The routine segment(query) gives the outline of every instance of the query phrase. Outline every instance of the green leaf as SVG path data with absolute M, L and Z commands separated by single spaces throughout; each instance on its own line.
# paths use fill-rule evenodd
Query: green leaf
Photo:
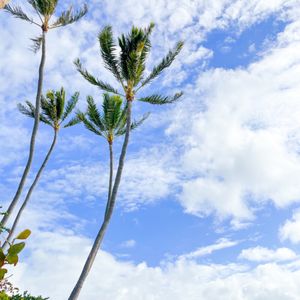
M 6 256 L 4 253 L 3 248 L 0 248 L 0 265 L 2 261 L 3 262 L 5 260 Z
M 79 73 L 89 82 L 94 85 L 98 87 L 102 90 L 108 92 L 116 94 L 119 94 L 119 92 L 111 86 L 111 85 L 100 80 L 91 75 L 86 69 L 84 69 L 79 59 L 78 59 L 74 61 L 74 63 L 76 66 Z
M 85 4 L 82 9 L 80 9 L 74 12 L 72 6 L 70 6 L 68 10 L 61 13 L 61 14 L 58 18 L 50 27 L 50 29 L 53 28 L 64 26 L 71 24 L 77 21 L 83 17 L 87 13 L 88 9 L 87 5 Z
M 14 239 L 25 240 L 30 236 L 31 232 L 29 229 L 27 229 L 18 234 L 16 238 Z
M 20 253 L 24 248 L 25 247 L 25 243 L 23 242 L 19 243 L 18 243 L 11 246 L 8 251 L 9 255 L 16 255 Z
M 154 67 L 152 71 L 148 77 L 142 82 L 140 87 L 139 88 L 139 89 L 149 83 L 158 76 L 162 73 L 162 71 L 170 66 L 176 57 L 180 52 L 183 47 L 184 43 L 182 42 L 178 42 L 174 49 L 169 51 L 168 53 L 156 67 Z
M 0 280 L 3 280 L 6 273 L 7 273 L 7 269 L 3 268 L 3 270 L 1 267 L 0 272 Z
M 15 264 L 17 264 L 19 259 L 17 254 L 9 254 L 6 258 L 6 259 L 8 263 L 9 264 L 17 265 Z
M 176 102 L 183 94 L 181 91 L 180 93 L 176 93 L 175 95 L 171 97 L 158 95 L 153 95 L 146 97 L 144 97 L 137 100 L 139 101 L 146 102 L 152 104 L 158 105 L 169 104 Z

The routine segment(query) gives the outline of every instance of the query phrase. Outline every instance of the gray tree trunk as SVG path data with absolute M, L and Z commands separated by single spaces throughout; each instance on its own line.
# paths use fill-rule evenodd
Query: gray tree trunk
M 37 91 L 36 100 L 35 106 L 36 110 L 33 129 L 32 130 L 30 145 L 29 154 L 27 162 L 19 184 L 18 188 L 14 197 L 1 221 L 2 225 L 5 226 L 13 211 L 18 201 L 24 187 L 26 179 L 30 170 L 33 158 L 35 146 L 36 136 L 38 131 L 39 123 L 39 118 L 41 98 L 43 85 L 44 70 L 46 57 L 46 34 L 43 30 L 42 39 L 42 51 L 40 64 L 39 69 L 39 74 Z
M 127 121 L 126 132 L 121 152 L 119 160 L 119 163 L 115 180 L 111 194 L 111 196 L 107 204 L 107 209 L 105 215 L 104 220 L 95 240 L 91 250 L 86 261 L 80 276 L 71 294 L 67 300 L 77 300 L 78 298 L 84 283 L 88 275 L 93 264 L 109 223 L 112 215 L 115 204 L 116 199 L 118 190 L 120 183 L 123 169 L 129 140 L 131 124 L 131 113 L 132 101 L 128 101 L 127 117 Z
M 17 215 L 11 228 L 10 229 L 9 234 L 4 244 L 3 245 L 4 250 L 5 248 L 11 240 L 14 235 L 15 230 L 17 226 L 22 214 L 26 207 L 28 203 L 32 193 L 39 180 L 44 169 L 45 168 L 54 148 L 57 140 L 57 130 L 55 130 L 53 139 L 52 143 L 44 160 L 39 170 L 36 175 L 35 179 L 30 187 L 23 203 L 19 210 Z

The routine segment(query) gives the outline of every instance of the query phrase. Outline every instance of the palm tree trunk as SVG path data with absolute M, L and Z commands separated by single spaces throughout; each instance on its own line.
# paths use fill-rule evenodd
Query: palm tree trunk
M 23 212 L 26 207 L 28 203 L 32 193 L 39 180 L 44 169 L 45 168 L 54 148 L 57 140 L 57 130 L 55 130 L 53 139 L 52 143 L 44 160 L 38 172 L 37 173 L 35 178 L 32 184 L 29 189 L 25 199 L 20 209 L 19 210 L 17 215 L 11 228 L 10 229 L 9 234 L 4 244 L 3 245 L 3 249 L 5 249 L 5 248 L 11 240 L 14 234 L 16 228 Z
M 126 132 L 122 148 L 117 171 L 116 177 L 111 194 L 111 196 L 107 204 L 107 211 L 105 214 L 104 220 L 95 240 L 91 250 L 86 261 L 80 276 L 71 294 L 67 300 L 77 300 L 78 298 L 84 283 L 89 273 L 101 244 L 112 215 L 116 200 L 117 194 L 121 179 L 126 154 L 129 141 L 131 122 L 131 111 L 132 101 L 128 101 L 127 116 L 127 121 Z
M 105 217 L 108 213 L 109 207 L 112 189 L 113 177 L 113 152 L 112 143 L 109 143 L 110 162 L 110 168 L 109 183 L 108 196 L 106 208 L 105 215 Z
M 16 193 L 6 212 L 1 221 L 1 225 L 5 226 L 15 207 L 18 201 L 23 189 L 27 177 L 30 170 L 33 158 L 34 153 L 36 136 L 38 131 L 39 123 L 40 104 L 41 100 L 42 91 L 43 83 L 44 71 L 46 56 L 46 34 L 43 30 L 42 37 L 42 51 L 40 64 L 39 69 L 39 74 L 37 91 L 35 108 L 36 108 L 34 124 L 32 131 L 30 145 L 29 154 L 27 162 Z

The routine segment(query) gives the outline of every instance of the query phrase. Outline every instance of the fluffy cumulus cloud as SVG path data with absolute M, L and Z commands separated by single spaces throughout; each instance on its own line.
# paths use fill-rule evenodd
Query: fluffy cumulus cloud
M 278 207 L 284 207 L 300 200 L 300 188 L 297 180 L 300 174 L 300 160 L 298 155 L 299 147 L 298 141 L 300 132 L 298 122 L 300 108 L 299 104 L 300 84 L 298 73 L 300 72 L 299 55 L 296 50 L 300 47 L 299 35 L 300 31 L 300 23 L 296 21 L 287 26 L 284 31 L 278 37 L 276 44 L 265 50 L 260 59 L 246 68 L 241 68 L 233 70 L 217 69 L 208 71 L 201 75 L 197 82 L 197 93 L 203 102 L 198 104 L 199 110 L 198 114 L 188 120 L 180 133 L 189 143 L 183 158 L 183 165 L 186 171 L 190 174 L 192 179 L 185 182 L 180 200 L 186 211 L 198 215 L 203 215 L 215 213 L 222 218 L 230 216 L 237 218 L 253 218 L 253 207 L 271 201 Z M 170 128 L 170 134 L 178 132 L 178 124 L 175 130 Z M 194 111 L 197 106 L 195 102 L 193 106 Z M 185 128 L 189 128 L 189 132 L 185 132 Z M 187 117 L 184 112 L 182 116 Z
M 201 298 L 211 300 L 221 299 L 230 300 L 257 300 L 261 299 L 294 300 L 300 295 L 300 263 L 296 259 L 293 263 L 283 264 L 271 263 L 261 264 L 253 269 L 244 264 L 201 264 L 189 259 L 180 259 L 173 262 L 163 261 L 158 267 L 150 267 L 145 263 L 136 264 L 117 260 L 114 256 L 104 251 L 100 251 L 94 266 L 82 291 L 80 299 L 116 299 L 159 300 L 163 299 L 170 300 L 180 300 L 186 298 L 193 300 Z M 81 269 L 83 262 L 91 245 L 91 241 L 81 236 L 75 235 L 73 231 L 58 230 L 54 232 L 40 232 L 35 234 L 35 245 L 30 247 L 30 254 L 25 261 L 19 264 L 12 279 L 20 288 L 29 289 L 36 294 L 42 294 L 58 300 L 66 299 L 75 283 Z
M 259 262 L 279 261 L 283 261 L 294 260 L 297 256 L 294 251 L 288 248 L 279 248 L 275 250 L 270 249 L 258 246 L 257 247 L 245 249 L 240 253 L 239 258 L 241 259 L 245 259 L 250 261 Z
M 299 233 L 300 227 L 300 211 L 296 211 L 293 215 L 293 216 L 291 220 L 288 220 L 280 227 L 279 234 L 281 240 L 284 241 L 288 240 L 295 244 L 299 244 L 300 242 L 300 231 Z
M 49 33 L 45 88 L 58 88 L 63 84 L 70 93 L 80 89 L 82 98 L 87 94 L 95 95 L 100 104 L 99 92 L 81 79 L 71 62 L 78 56 L 91 72 L 113 84 L 113 79 L 101 64 L 96 36 L 101 27 L 112 22 L 116 34 L 126 31 L 132 23 L 143 27 L 153 20 L 157 25 L 153 38 L 153 53 L 150 57 L 149 66 L 180 39 L 186 42 L 183 53 L 160 81 L 155 83 L 156 87 L 182 89 L 186 92 L 183 102 L 162 112 L 158 110 L 142 140 L 138 134 L 127 161 L 118 202 L 127 211 L 169 197 L 178 200 L 186 212 L 202 217 L 212 214 L 221 219 L 230 217 L 238 226 L 255 218 L 256 210 L 271 202 L 279 209 L 300 201 L 299 121 L 300 69 L 300 12 L 298 0 L 274 0 L 168 1 L 164 0 L 148 1 L 103 1 L 89 0 L 90 16 L 78 24 Z M 81 299 L 152 300 L 203 299 L 248 300 L 297 300 L 300 294 L 300 264 L 297 253 L 286 247 L 274 248 L 254 247 L 241 250 L 238 263 L 206 264 L 200 262 L 201 258 L 230 247 L 240 246 L 240 240 L 221 237 L 215 243 L 178 256 L 174 261 L 162 261 L 157 267 L 150 267 L 145 263 L 124 262 L 104 251 L 100 251 L 94 267 L 82 292 Z M 33 201 L 19 227 L 29 226 L 34 233 L 12 279 L 21 288 L 59 300 L 66 299 L 78 276 L 92 243 L 84 234 L 87 220 L 71 214 L 69 210 L 75 202 L 88 205 L 106 197 L 107 171 L 104 159 L 99 161 L 98 144 L 87 135 L 75 131 L 62 142 L 33 197 Z M 1 81 L 0 90 L 0 157 L 1 193 L 8 201 L 21 169 L 30 128 L 26 122 L 16 114 L 16 103 L 26 99 L 34 99 L 39 56 L 28 51 L 29 39 L 39 33 L 31 26 L 9 17 L 0 11 L 0 26 L 6 30 L 0 30 L 0 77 Z M 273 15 L 288 23 L 274 41 L 265 41 L 264 47 L 250 65 L 233 69 L 207 68 L 209 62 L 214 56 L 214 50 L 201 44 L 214 29 L 234 30 L 237 37 L 244 29 Z M 282 241 L 300 242 L 300 214 L 296 211 L 291 219 L 282 224 L 278 235 Z M 38 149 L 45 147 L 49 136 L 42 128 L 39 135 Z M 136 236 L 118 246 L 125 249 L 136 248 Z M 72 153 L 87 150 L 83 160 Z M 80 101 L 80 108 L 84 108 L 84 101 Z

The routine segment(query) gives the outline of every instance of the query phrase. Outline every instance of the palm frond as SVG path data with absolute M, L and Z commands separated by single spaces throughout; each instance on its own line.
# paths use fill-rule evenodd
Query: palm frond
M 108 92 L 109 92 L 120 95 L 119 92 L 110 85 L 94 77 L 85 69 L 83 67 L 79 59 L 78 59 L 74 61 L 74 63 L 76 66 L 79 73 L 89 82 L 94 85 L 98 87 L 102 90 Z
M 170 96 L 152 95 L 147 97 L 139 98 L 138 101 L 146 102 L 151 104 L 160 105 L 173 103 L 177 101 L 183 94 L 181 91 L 180 93 L 176 93 L 174 96 L 168 97 Z
M 35 108 L 33 104 L 31 102 L 27 101 L 26 102 L 24 102 L 28 105 L 26 106 L 20 103 L 18 104 L 18 108 L 21 113 L 32 118 L 36 117 L 35 116 Z M 46 117 L 41 114 L 40 115 L 40 121 L 53 127 L 52 123 Z
M 44 16 L 50 17 L 51 16 L 54 14 L 58 1 L 59 0 L 27 0 L 30 5 L 40 14 Z
M 33 52 L 36 53 L 40 50 L 43 40 L 43 36 L 39 36 L 35 38 L 30 39 L 33 41 L 33 45 L 30 47 Z
M 82 8 L 74 12 L 72 6 L 66 11 L 62 13 L 61 14 L 54 22 L 55 23 L 51 24 L 50 29 L 64 26 L 71 24 L 77 21 L 87 14 L 88 8 L 86 4 Z
M 137 121 L 133 121 L 131 124 L 130 130 L 133 130 L 140 126 L 145 120 L 149 117 L 150 113 L 146 113 L 141 119 Z M 123 125 L 123 127 L 118 129 L 115 134 L 116 136 L 120 136 L 125 134 L 126 132 L 126 123 L 124 127 Z
M 77 115 L 78 119 L 83 122 L 84 126 L 89 130 L 94 133 L 100 136 L 103 136 L 101 132 L 87 119 L 84 113 L 80 112 L 78 112 Z
M 65 108 L 64 113 L 61 119 L 63 122 L 66 119 L 73 110 L 78 102 L 79 98 L 79 92 L 76 92 L 67 103 L 66 107 Z
M 64 112 L 65 102 L 65 92 L 64 88 L 61 88 L 61 90 L 56 92 L 55 95 L 55 101 L 56 115 L 56 119 L 57 121 L 61 120 L 62 116 Z
M 123 85 L 123 80 L 122 82 L 121 74 L 119 68 L 119 63 L 115 51 L 116 53 L 116 46 L 113 40 L 113 35 L 111 26 L 106 26 L 100 33 L 98 37 L 99 43 L 100 45 L 101 55 L 104 61 L 105 67 L 112 72 L 112 73 L 119 82 Z
M 11 14 L 16 18 L 23 20 L 24 20 L 31 23 L 35 23 L 32 18 L 28 17 L 26 13 L 24 12 L 20 6 L 14 6 L 7 4 L 4 8 L 5 10 Z
M 88 106 L 87 111 L 87 115 L 90 121 L 95 125 L 102 131 L 103 131 L 106 129 L 101 119 L 101 116 L 99 111 L 92 97 L 90 96 L 87 97 Z
M 162 71 L 170 66 L 176 57 L 180 52 L 183 47 L 184 43 L 182 42 L 178 42 L 174 49 L 169 51 L 168 53 L 156 67 L 154 67 L 152 71 L 149 75 L 145 80 L 143 80 L 139 88 L 137 89 L 139 89 L 149 83 L 158 76 L 162 73 Z
M 18 103 L 17 106 L 19 111 L 23 114 L 32 118 L 36 117 L 35 116 L 35 108 L 31 102 L 27 101 L 26 102 L 27 106 L 23 105 L 22 103 Z
M 65 128 L 73 126 L 83 121 L 76 115 L 76 116 L 72 118 L 68 123 L 63 126 Z

